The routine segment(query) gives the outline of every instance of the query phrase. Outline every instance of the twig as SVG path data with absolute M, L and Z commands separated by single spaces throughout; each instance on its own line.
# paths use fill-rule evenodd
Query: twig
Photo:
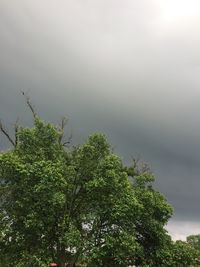
M 37 116 L 37 113 L 36 113 L 34 108 L 30 100 L 30 98 L 25 92 L 21 90 L 22 95 L 25 97 L 26 101 L 26 102 L 32 113 L 34 118 Z
M 60 126 L 59 129 L 60 127 L 59 131 L 60 129 L 60 134 L 58 142 L 59 142 L 60 145 L 64 136 L 64 130 L 66 125 L 68 121 L 69 120 L 65 117 L 62 117 L 61 122 L 59 126 Z
M 18 133 L 19 127 L 18 123 L 19 119 L 17 119 L 14 125 L 15 135 L 15 146 L 17 146 L 18 140 Z
M 72 131 L 70 135 L 67 140 L 68 141 L 63 142 L 62 144 L 63 146 L 67 146 L 67 144 L 70 144 L 73 136 Z
M 0 130 L 7 138 L 14 147 L 15 145 L 15 143 L 10 136 L 8 132 L 5 128 L 2 123 L 2 121 L 0 121 Z

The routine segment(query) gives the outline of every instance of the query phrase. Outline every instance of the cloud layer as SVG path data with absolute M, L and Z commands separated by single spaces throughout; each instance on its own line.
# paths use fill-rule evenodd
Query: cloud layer
M 94 131 L 101 131 L 105 132 L 118 153 L 128 162 L 132 156 L 139 156 L 150 164 L 156 175 L 156 185 L 166 196 L 175 208 L 174 222 L 181 220 L 192 227 L 192 223 L 198 224 L 200 217 L 199 207 L 200 197 L 199 191 L 200 185 L 200 132 L 199 115 L 200 107 L 199 103 L 200 95 L 200 54 L 199 50 L 200 42 L 200 1 L 160 0 L 143 0 L 137 1 L 125 0 L 88 0 L 84 1 L 76 0 L 43 1 L 21 0 L 9 4 L 7 0 L 2 0 L 0 4 L 0 115 L 10 126 L 18 116 L 22 119 L 22 123 L 30 124 L 30 117 L 25 111 L 24 102 L 19 93 L 21 89 L 29 92 L 40 113 L 45 119 L 54 121 L 62 115 L 68 115 L 70 119 L 69 128 L 73 130 L 75 143 L 80 142 L 89 134 Z M 1 135 L 0 140 L 1 149 L 5 149 L 8 145 Z

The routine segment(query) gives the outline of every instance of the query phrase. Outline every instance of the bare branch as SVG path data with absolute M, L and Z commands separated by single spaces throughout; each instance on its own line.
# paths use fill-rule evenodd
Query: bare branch
M 31 102 L 30 99 L 30 98 L 27 94 L 26 92 L 25 94 L 25 92 L 21 90 L 22 95 L 25 97 L 26 101 L 26 102 L 32 113 L 34 118 L 38 115 L 37 114 L 35 111 L 34 107 Z
M 134 169 L 138 168 L 140 160 L 140 158 L 138 157 L 136 158 L 132 157 L 132 163 L 133 161 L 132 166 Z
M 138 175 L 146 173 L 151 173 L 151 169 L 149 165 L 146 163 L 142 161 L 141 161 L 139 157 L 135 158 L 132 157 L 132 161 L 131 168 L 133 169 L 135 174 Z
M 62 145 L 64 146 L 68 146 L 66 145 L 70 144 L 73 136 L 72 132 L 71 132 L 69 137 L 68 137 L 67 141 L 63 142 Z
M 66 125 L 68 121 L 69 120 L 65 117 L 62 117 L 61 122 L 59 126 L 60 133 L 59 140 L 58 141 L 60 145 L 64 136 L 64 130 Z
M 15 143 L 12 139 L 8 132 L 3 125 L 1 121 L 0 122 L 0 130 L 7 138 L 12 145 L 15 146 Z
M 63 131 L 65 127 L 68 121 L 69 120 L 65 117 L 62 117 L 61 122 L 61 128 Z
M 18 126 L 19 119 L 17 119 L 14 125 L 15 135 L 15 147 L 17 145 L 18 141 L 18 136 L 19 124 Z

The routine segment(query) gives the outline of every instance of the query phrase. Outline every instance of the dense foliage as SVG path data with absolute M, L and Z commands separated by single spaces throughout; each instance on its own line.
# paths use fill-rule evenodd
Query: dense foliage
M 35 267 L 48 266 L 49 262 L 58 262 L 59 266 L 116 267 L 139 266 L 189 266 L 191 259 L 186 257 L 186 253 L 196 253 L 196 243 L 188 240 L 187 247 L 181 243 L 173 244 L 164 227 L 172 214 L 172 209 L 163 196 L 153 188 L 152 183 L 154 179 L 152 175 L 146 168 L 140 167 L 134 163 L 131 167 L 124 166 L 120 158 L 113 152 L 104 135 L 100 134 L 92 134 L 83 145 L 66 149 L 60 141 L 62 134 L 56 126 L 44 122 L 36 116 L 33 128 L 20 128 L 17 132 L 17 142 L 13 149 L 0 153 L 0 261 L 0 266 Z M 180 254 L 184 255 L 183 259 L 188 264 L 174 263 L 180 261 Z

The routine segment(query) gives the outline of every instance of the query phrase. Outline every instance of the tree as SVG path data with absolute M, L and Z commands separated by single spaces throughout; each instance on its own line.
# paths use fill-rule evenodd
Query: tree
M 181 266 L 184 267 L 188 267 L 188 266 L 192 267 L 196 267 L 200 266 L 200 256 L 198 251 L 188 243 L 183 241 L 178 240 L 172 245 L 171 254 L 171 266 L 177 267 Z
M 161 266 L 166 259 L 162 254 L 171 241 L 165 230 L 164 226 L 172 213 L 171 207 L 160 193 L 154 190 L 152 186 L 153 178 L 149 171 L 138 168 L 138 164 L 134 164 L 130 167 L 125 167 L 119 157 L 114 154 L 104 135 L 100 134 L 92 134 L 82 146 L 66 148 L 62 142 L 64 123 L 59 127 L 44 122 L 34 113 L 34 128 L 17 127 L 16 136 L 17 142 L 13 142 L 13 149 L 0 153 L 0 188 L 1 192 L 0 207 L 0 257 L 3 258 L 2 266 L 16 266 L 20 267 L 35 266 L 41 267 L 46 265 L 51 261 L 58 262 L 60 266 L 103 266 L 124 267 L 133 265 L 140 266 Z
M 199 250 L 200 253 L 200 234 L 196 235 L 191 235 L 186 238 L 188 239 L 186 239 L 188 244 L 189 244 L 196 249 Z
M 195 266 L 200 266 L 200 234 L 196 234 L 198 235 L 191 235 L 186 238 L 188 244 L 193 248 L 194 252 L 193 251 L 194 255 L 193 257 L 194 265 Z

